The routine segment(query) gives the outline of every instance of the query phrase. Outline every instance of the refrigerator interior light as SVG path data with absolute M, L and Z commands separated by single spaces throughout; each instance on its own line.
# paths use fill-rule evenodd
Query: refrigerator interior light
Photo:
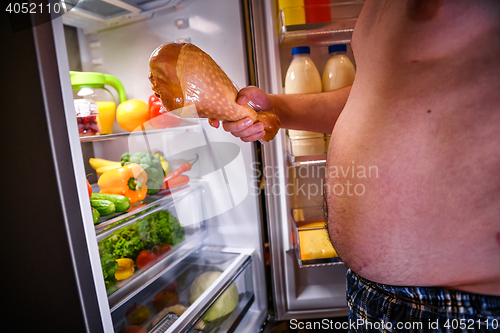
M 86 34 L 122 25 L 149 18 L 156 12 L 162 10 L 170 8 L 177 9 L 182 3 L 190 0 L 78 0 L 61 0 L 64 9 L 66 7 L 66 12 L 63 16 L 63 23 L 72 26 L 83 29 Z

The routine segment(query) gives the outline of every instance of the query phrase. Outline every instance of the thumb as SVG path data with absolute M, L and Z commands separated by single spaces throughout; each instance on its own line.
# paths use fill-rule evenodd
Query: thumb
M 260 89 L 254 86 L 249 86 L 240 90 L 237 97 L 236 102 L 240 105 L 244 105 L 249 103 L 256 110 L 267 110 L 271 107 L 271 103 L 270 99 L 266 93 Z

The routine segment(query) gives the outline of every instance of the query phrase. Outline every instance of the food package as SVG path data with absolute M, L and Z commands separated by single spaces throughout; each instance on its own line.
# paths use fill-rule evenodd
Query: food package
M 329 258 L 336 257 L 338 256 L 330 240 L 325 222 L 315 222 L 302 225 L 299 229 L 299 239 L 301 259 L 306 260 Z
M 274 113 L 263 111 L 257 112 L 248 105 L 240 105 L 236 103 L 238 90 L 229 78 L 210 56 L 194 45 L 189 43 L 174 43 L 161 44 L 152 54 L 150 58 L 150 68 L 149 79 L 155 93 L 161 100 L 166 110 L 170 112 L 177 110 L 176 115 L 187 118 L 193 117 L 217 119 L 223 121 L 237 121 L 249 116 L 255 122 L 263 122 L 266 134 L 262 140 L 270 141 L 279 130 L 280 122 Z

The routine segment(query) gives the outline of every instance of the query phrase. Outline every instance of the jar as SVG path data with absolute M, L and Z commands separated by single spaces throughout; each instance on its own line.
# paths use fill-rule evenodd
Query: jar
M 80 137 L 87 136 L 101 135 L 101 127 L 97 119 L 99 114 L 98 107 L 97 103 L 93 100 L 89 98 L 84 98 L 82 99 L 75 99 L 74 101 L 75 111 L 77 119 L 78 128 Z

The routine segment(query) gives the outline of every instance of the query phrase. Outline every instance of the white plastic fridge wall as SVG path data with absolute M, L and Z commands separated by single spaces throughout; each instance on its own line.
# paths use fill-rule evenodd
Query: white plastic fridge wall
M 183 8 L 177 11 L 158 12 L 152 18 L 116 28 L 86 35 L 79 29 L 79 42 L 83 71 L 99 72 L 114 75 L 124 84 L 128 99 L 139 99 L 145 101 L 152 93 L 151 86 L 148 80 L 148 60 L 151 53 L 157 46 L 170 41 L 181 40 L 188 40 L 208 53 L 222 68 L 239 88 L 248 85 L 246 57 L 241 5 L 239 1 L 227 0 L 193 0 L 184 3 Z M 208 222 L 210 233 L 206 240 L 206 245 L 254 249 L 253 266 L 256 300 L 237 329 L 242 332 L 252 332 L 257 330 L 267 314 L 266 290 L 262 249 L 260 211 L 258 197 L 257 179 L 254 170 L 254 150 L 252 144 L 244 143 L 220 129 L 216 130 L 210 127 L 206 120 L 200 120 L 201 125 L 209 142 L 223 142 L 232 144 L 241 154 L 246 172 L 247 193 L 235 193 L 234 188 L 230 194 L 234 197 L 238 196 L 242 201 L 227 211 L 212 218 Z M 180 29 L 174 24 L 179 18 L 189 22 L 188 27 Z M 225 151 L 214 151 L 214 155 L 224 155 Z M 187 141 L 181 144 L 191 146 Z

